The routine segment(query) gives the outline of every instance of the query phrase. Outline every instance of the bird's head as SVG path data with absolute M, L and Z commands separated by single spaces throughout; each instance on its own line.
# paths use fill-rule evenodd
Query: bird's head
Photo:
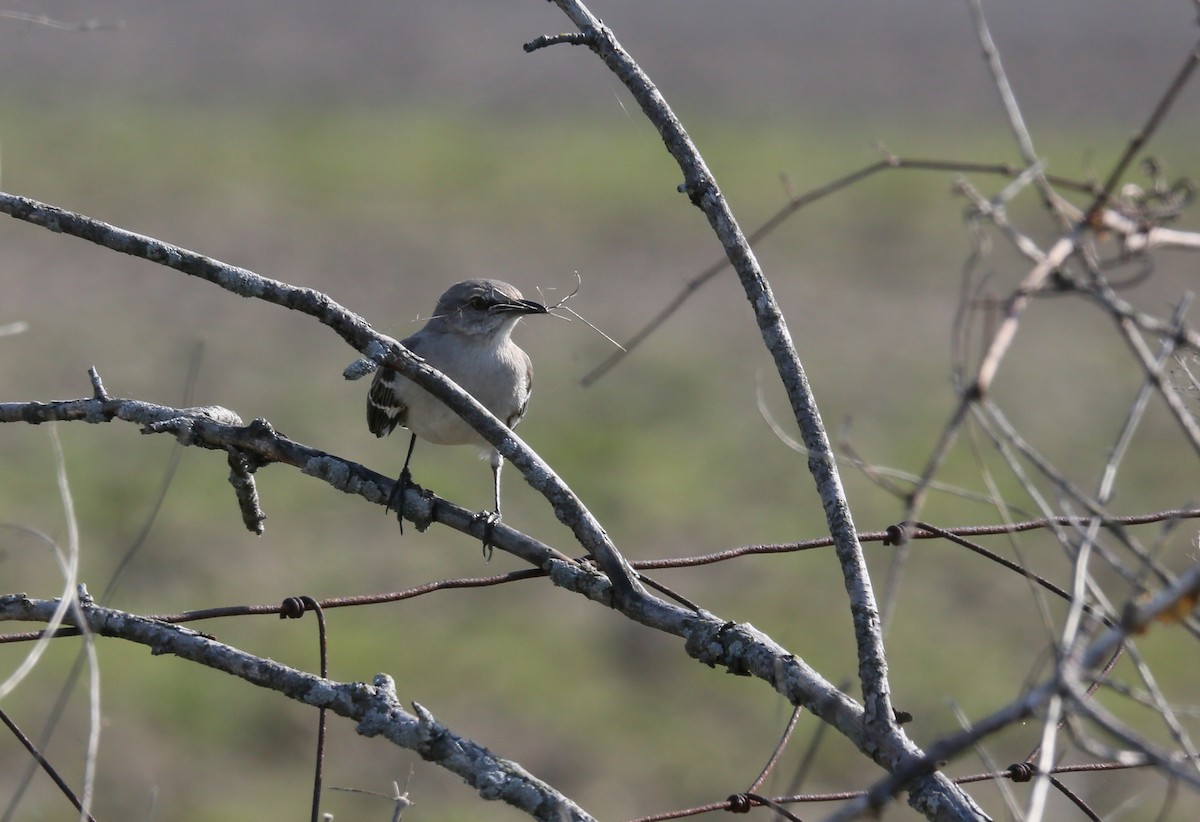
M 524 299 L 520 291 L 510 284 L 494 279 L 472 279 L 456 283 L 446 290 L 439 299 L 432 319 L 462 334 L 488 336 L 511 330 L 520 318 L 527 315 L 548 313 L 546 306 L 534 301 Z

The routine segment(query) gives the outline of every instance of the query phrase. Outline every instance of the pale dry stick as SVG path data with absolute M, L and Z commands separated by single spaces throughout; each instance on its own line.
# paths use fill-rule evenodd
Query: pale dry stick
M 959 301 L 954 314 L 951 352 L 952 376 L 956 387 L 960 390 L 967 385 L 967 355 L 970 345 L 968 318 L 974 313 L 970 310 L 975 302 L 986 300 L 981 295 L 990 277 L 986 274 L 972 287 L 973 274 L 980 266 L 981 261 L 990 254 L 992 244 L 990 235 L 981 224 L 983 217 L 998 226 L 1014 245 L 1034 262 L 1039 261 L 1045 256 L 1033 241 L 1016 230 L 1008 223 L 1002 200 L 998 202 L 986 197 L 964 177 L 960 177 L 955 187 L 958 192 L 968 198 L 974 206 L 964 219 L 972 248 L 962 266 Z M 982 335 L 985 340 L 989 335 L 990 330 L 985 328 Z
M 94 796 L 100 732 L 101 728 L 99 662 L 92 633 L 84 627 L 83 633 L 84 649 L 88 667 L 88 714 L 89 718 L 83 784 L 80 799 L 80 819 L 89 818 Z M 76 585 L 81 554 L 80 534 L 67 472 L 65 457 L 56 427 L 51 425 L 49 432 L 54 451 L 56 480 L 67 528 L 67 548 L 68 566 L 66 575 L 71 589 L 71 597 L 68 601 L 73 612 L 80 613 L 84 604 L 77 592 Z
M 1109 736 L 1131 748 L 1134 752 L 1118 750 L 1075 732 L 1074 738 L 1082 750 L 1116 763 L 1137 764 L 1148 760 L 1169 775 L 1200 789 L 1200 756 L 1181 725 L 1176 731 L 1174 725 L 1178 724 L 1161 692 L 1152 698 L 1152 706 L 1161 711 L 1167 709 L 1163 716 L 1180 746 L 1180 751 L 1168 751 L 1149 739 L 1145 733 L 1131 727 L 1111 713 L 1100 703 L 1090 697 L 1082 682 L 1094 678 L 1076 669 L 1068 669 L 1063 676 L 1064 690 L 1073 700 L 1079 714 L 1093 722 Z M 1200 593 L 1200 562 L 1184 573 L 1168 588 L 1160 592 L 1150 601 L 1139 605 L 1137 599 L 1130 600 L 1125 606 L 1118 629 L 1124 632 L 1120 645 L 1133 657 L 1137 657 L 1136 648 L 1130 640 L 1133 636 L 1144 633 L 1155 623 L 1161 623 L 1156 630 L 1169 630 L 1183 611 L 1192 609 Z M 1111 630 L 1102 640 L 1113 646 Z M 1077 665 L 1076 657 L 1067 657 L 1067 665 Z M 1152 674 L 1147 681 L 1153 683 Z M 1093 643 L 1092 650 L 1100 643 Z
M 987 63 L 1023 160 L 1027 166 L 1036 167 L 1034 180 L 1044 204 L 1057 220 L 1060 232 L 1067 230 L 1071 219 L 1063 212 L 1062 199 L 1053 191 L 1036 154 L 1031 135 L 1025 122 L 991 34 L 982 7 L 982 0 L 967 0 L 976 28 L 976 32 Z
M 1053 637 L 1053 621 L 1043 589 L 1039 584 L 1041 578 L 1030 570 L 1033 566 L 1026 559 L 1019 540 L 1015 532 L 1010 531 L 1007 535 L 1007 541 L 1016 559 L 1016 563 L 1024 577 L 1047 637 Z M 968 440 L 979 471 L 993 503 L 1003 522 L 1007 524 L 1012 522 L 1011 511 L 1000 491 L 993 472 L 987 464 L 974 428 L 968 428 Z
M 1054 484 L 1060 493 L 1075 500 L 1088 511 L 1088 516 L 1068 516 L 1047 515 L 1047 521 L 1056 537 L 1070 556 L 1071 544 L 1061 526 L 1069 526 L 1079 533 L 1097 517 L 1110 524 L 1113 519 L 1098 502 L 1090 498 L 1061 474 L 1019 434 L 998 407 L 989 401 L 986 405 L 988 413 L 978 417 L 1024 487 L 1031 489 L 1035 488 L 1009 450 L 1010 445 Z M 1176 576 L 1151 555 L 1138 547 L 1135 541 L 1125 535 L 1124 529 L 1110 529 L 1110 533 L 1142 563 L 1142 568 L 1153 574 L 1161 585 L 1175 584 Z M 1096 542 L 1095 547 L 1110 568 L 1125 580 L 1133 590 L 1142 590 L 1146 586 L 1143 577 L 1127 565 L 1102 542 Z M 1200 625 L 1194 619 L 1185 619 L 1183 625 L 1187 631 L 1200 640 Z M 1103 591 L 1096 587 L 1092 593 L 1103 601 Z M 1110 614 L 1113 608 L 1104 602 Z M 1043 505 L 1042 511 L 1049 511 L 1048 506 Z M 999 427 L 999 432 L 992 429 L 993 425 Z
M 1063 264 L 1077 249 L 1084 230 L 1096 224 L 1117 184 L 1138 151 L 1142 149 L 1161 124 L 1200 61 L 1200 46 L 1193 48 L 1184 63 L 1142 128 L 1130 141 L 1123 155 L 1113 167 L 1101 193 L 1094 198 L 1081 220 L 1055 242 L 1047 254 L 1044 262 L 1033 267 L 1009 299 L 1005 317 L 995 334 L 979 368 L 973 385 L 966 396 L 985 396 L 989 391 L 995 375 L 1015 336 L 1019 320 L 1031 297 L 1042 288 L 1047 278 Z
M 1048 520 L 1053 523 L 1051 530 L 1068 557 L 1074 558 L 1074 548 L 1067 532 L 1059 523 L 1066 522 L 1078 533 L 1082 533 L 1082 527 L 1091 522 L 1093 517 L 1109 518 L 1105 509 L 1068 479 L 1021 435 L 1000 408 L 992 400 L 984 400 L 976 410 L 976 419 L 983 426 L 1012 473 Z M 1085 518 L 1069 514 L 1061 521 L 1021 465 L 1018 454 L 1051 483 L 1059 496 L 1073 499 L 1086 509 L 1089 515 Z M 1139 576 L 1102 543 L 1097 543 L 1096 548 L 1114 571 L 1134 587 Z M 1165 582 L 1170 580 L 1169 575 L 1161 577 Z
M 990 297 L 987 288 L 993 276 L 993 272 L 983 267 L 983 262 L 991 255 L 994 244 L 990 232 L 985 229 L 977 213 L 967 212 L 964 222 L 969 251 L 960 267 L 958 297 L 952 320 L 950 348 L 950 374 L 952 386 L 956 392 L 961 392 L 970 382 L 971 365 L 976 326 L 971 322 L 981 312 L 984 318 L 984 326 L 977 331 L 980 342 L 989 339 L 992 332 L 989 321 L 995 301 Z M 977 311 L 975 307 L 983 307 L 983 312 Z
M 1012 788 L 1010 780 L 999 778 L 992 781 L 1001 797 L 1010 819 L 1020 819 L 1020 813 L 1018 801 Z M 1004 772 L 994 757 L 987 749 L 981 740 L 972 745 L 986 773 L 997 774 Z M 969 717 L 958 702 L 951 699 L 948 706 L 958 724 L 960 731 L 969 731 L 971 727 L 971 722 Z
M 1145 226 L 1112 209 L 1105 209 L 1101 216 L 1103 227 L 1120 235 L 1122 239 L 1122 250 L 1130 254 L 1137 254 L 1159 249 L 1170 249 L 1194 251 L 1200 251 L 1200 233 L 1167 228 L 1159 226 Z
M 1039 755 L 1032 783 L 1027 810 L 1019 817 L 1026 822 L 1041 822 L 1045 811 L 1045 805 L 1051 785 L 1050 775 L 1055 756 L 1057 738 L 1065 712 L 1065 698 L 1056 692 L 1048 700 L 1042 714 L 1042 732 L 1038 746 Z
M 1175 741 L 1187 760 L 1192 762 L 1200 770 L 1200 754 L 1187 729 L 1178 716 L 1160 687 L 1155 676 L 1138 649 L 1137 645 L 1131 638 L 1124 643 L 1124 651 L 1134 666 L 1145 685 L 1151 701 L 1150 705 L 1162 720 L 1167 730 Z
M 0 192 L 0 212 L 55 232 L 76 236 L 118 252 L 148 260 L 209 282 L 238 295 L 258 299 L 313 316 L 371 360 L 394 369 L 431 393 L 474 427 L 508 461 L 515 465 L 528 483 L 545 497 L 558 519 L 571 529 L 582 547 L 593 555 L 612 583 L 614 598 L 636 609 L 641 598 L 647 596 L 625 560 L 592 514 L 553 469 L 506 426 L 469 394 L 386 335 L 374 331 L 366 321 L 321 292 L 274 280 L 188 250 L 30 199 Z M 381 493 L 380 501 L 386 501 L 387 493 Z M 406 495 L 416 504 L 415 495 Z M 350 368 L 359 377 L 363 373 Z
M 1173 385 L 1163 378 L 1162 367 L 1156 365 L 1153 354 L 1142 337 L 1138 328 L 1123 311 L 1113 310 L 1112 317 L 1130 349 L 1146 374 L 1146 378 L 1151 381 L 1178 424 L 1194 450 L 1200 454 L 1200 426 Z M 1116 305 L 1116 296 L 1109 285 L 1098 279 L 1096 285 L 1097 298 L 1104 305 Z
M 1008 219 L 1006 204 L 1012 197 L 1004 197 L 1005 191 L 993 198 L 986 198 L 977 188 L 964 178 L 960 178 L 956 183 L 956 190 L 964 195 L 972 204 L 974 217 L 984 217 L 1001 231 L 1014 247 L 1033 263 L 1042 263 L 1045 259 L 1046 255 L 1029 236 L 1017 230 Z M 1030 167 L 1030 171 L 1037 167 Z
M 577 281 L 575 288 L 569 293 L 552 305 L 543 295 L 541 300 L 545 305 L 550 316 L 570 322 L 572 318 L 553 313 L 557 310 L 562 310 L 567 312 L 578 319 L 621 351 L 625 350 L 622 345 L 578 312 L 566 304 L 578 294 L 582 286 L 582 277 L 576 270 L 575 274 Z M 539 296 L 543 289 L 538 288 Z
M 1113 613 L 1114 609 L 1086 568 L 1093 548 L 1101 547 L 1100 543 L 1086 535 L 1075 552 L 1073 592 L 1067 618 L 1058 643 L 1056 675 L 1063 682 L 1069 677 L 1066 668 L 1075 653 L 1075 645 L 1081 635 L 1082 619 L 1088 608 L 1086 604 L 1086 590 L 1090 591 L 1098 599 L 1106 612 Z M 1044 720 L 1042 739 L 1036 751 L 1038 762 L 1037 780 L 1031 793 L 1030 803 L 1026 818 L 1040 820 L 1044 812 L 1046 798 L 1052 781 L 1050 776 L 1056 738 L 1065 718 L 1077 714 L 1080 703 L 1090 698 L 1090 693 L 1079 695 L 1072 691 L 1055 695 L 1050 702 Z M 1008 452 L 1007 446 L 997 440 L 1014 471 L 1030 494 L 1037 494 L 1035 487 L 1025 478 L 1016 461 Z M 988 403 L 996 419 L 1008 426 L 992 403 Z M 1058 536 L 1065 548 L 1069 546 L 1065 533 Z M 1095 527 L 1097 520 L 1095 516 L 1087 521 L 1090 530 Z M 1019 442 L 1012 431 L 1008 441 Z
M 1095 587 L 1085 570 L 1081 571 L 1092 546 L 1096 546 L 1102 517 L 1093 515 L 1082 537 L 1076 560 L 1076 588 L 1058 653 L 1060 660 L 1072 653 L 1071 648 L 1077 640 L 1084 606 L 1084 586 Z M 1118 467 L 1145 410 L 1154 385 L 1154 378 L 1148 375 L 1134 399 L 1124 425 L 1105 465 L 1095 499 L 1101 506 L 1109 500 Z M 1029 819 L 1038 820 L 1044 813 L 1044 806 L 1050 783 L 1049 769 L 1053 761 L 1053 746 L 1056 729 L 1052 731 L 1048 715 L 1039 750 L 1039 776 L 1031 797 Z M 1144 681 L 1159 702 L 1161 716 L 1184 749 L 1192 752 L 1192 747 L 1182 726 L 1173 715 L 1165 699 L 1155 685 L 1151 672 L 1142 664 L 1132 644 L 1126 642 L 1126 649 L 1131 655 Z M 1172 339 L 1164 339 L 1155 366 L 1158 373 L 1169 359 L 1174 348 Z M 1190 299 L 1185 297 L 1176 308 L 1174 320 L 1179 325 Z M 1071 615 L 1077 615 L 1073 623 Z
M 392 782 L 393 791 L 390 795 L 365 789 L 335 786 L 330 786 L 330 791 L 338 791 L 372 796 L 389 800 L 393 803 L 393 814 L 391 818 L 392 822 L 400 822 L 403 816 L 404 811 L 416 803 L 409 798 L 409 786 L 415 769 L 410 765 L 409 778 L 402 793 L 396 780 Z
M 114 595 L 130 562 L 143 546 L 165 500 L 183 452 L 182 446 L 172 449 L 158 489 L 158 493 L 139 532 L 122 555 L 103 590 L 102 599 L 107 600 Z M 53 701 L 40 731 L 38 744 L 43 750 L 47 747 L 56 730 L 85 663 L 89 662 L 92 645 L 88 642 L 76 657 L 70 669 L 62 678 L 57 697 Z M 8 819 L 21 800 L 36 772 L 37 763 L 32 761 L 11 796 L 7 814 L 2 819 Z M 184 403 L 189 403 L 193 393 L 197 369 L 199 368 L 201 347 L 197 346 L 194 350 L 185 382 Z M 97 396 L 104 396 L 104 390 L 98 374 L 93 367 L 89 372 Z
M 1019 175 L 996 196 L 988 199 L 964 179 L 959 180 L 956 187 L 973 202 L 976 214 L 987 217 L 1002 229 L 1012 242 L 1026 254 L 1036 260 L 1043 256 L 1032 241 L 1015 230 L 1007 221 L 1005 204 L 1041 174 L 1041 163 L 1035 163 Z M 904 522 L 912 522 L 918 519 L 929 491 L 935 482 L 934 478 L 956 441 L 969 409 L 968 399 L 971 395 L 967 393 L 962 397 L 955 413 L 947 423 L 916 484 L 907 496 Z M 909 555 L 909 547 L 904 543 L 892 556 L 884 586 L 883 603 L 883 615 L 885 628 L 890 622 Z M 964 289 L 955 317 L 955 340 L 965 333 L 965 321 L 969 297 L 965 288 L 969 269 L 978 255 L 974 251 L 964 267 Z
M 1030 822 L 1041 822 L 1045 812 L 1045 804 L 1052 786 L 1051 775 L 1055 760 L 1058 735 L 1069 707 L 1072 714 L 1078 704 L 1087 701 L 1087 696 L 1074 691 L 1069 706 L 1063 693 L 1053 695 L 1042 718 L 1042 731 L 1037 751 L 1037 765 L 1025 818 Z M 1089 568 L 1094 542 L 1086 539 L 1079 544 L 1073 568 L 1071 595 L 1059 640 L 1056 647 L 1055 678 L 1066 682 L 1071 659 L 1084 640 L 1084 620 L 1088 589 L 1096 587 Z
M 67 545 L 65 550 L 47 536 L 31 529 L 20 529 L 42 541 L 52 549 L 58 561 L 64 582 L 63 592 L 54 613 L 47 621 L 50 626 L 48 633 L 64 622 L 72 606 L 79 564 L 79 534 L 70 499 L 59 496 L 63 503 L 67 530 Z M 0 700 L 4 699 L 18 687 L 36 666 L 48 648 L 48 637 L 39 641 L 0 685 Z M 60 488 L 65 480 L 61 470 L 61 449 L 56 438 L 52 434 L 52 441 L 56 462 L 56 478 Z
M 1118 467 L 1131 443 L 1155 388 L 1155 378 L 1149 374 L 1157 374 L 1161 383 L 1163 370 L 1174 355 L 1180 339 L 1180 334 L 1165 336 L 1160 343 L 1160 349 L 1150 372 L 1146 377 L 1134 398 L 1125 422 L 1105 464 L 1095 498 L 1098 505 L 1106 505 L 1110 501 Z M 1169 581 L 1170 575 L 1149 554 L 1138 546 L 1135 540 L 1128 539 L 1126 545 L 1148 570 L 1158 573 L 1160 580 Z M 1172 315 L 1171 324 L 1182 332 L 1185 315 L 1193 299 L 1192 295 L 1187 294 L 1178 301 Z M 1095 540 L 1102 519 L 1094 514 L 1085 536 L 1087 540 Z
M 1154 354 L 1150 351 L 1143 337 L 1135 325 L 1122 315 L 1113 315 L 1116 323 L 1127 343 L 1145 372 L 1148 379 L 1152 382 L 1186 437 L 1193 450 L 1200 456 L 1200 425 L 1174 387 L 1163 376 L 1161 368 L 1156 367 Z M 1106 301 L 1111 290 L 1106 284 L 1100 284 L 1101 299 Z
M 1155 387 L 1155 380 L 1147 375 L 1132 402 L 1124 424 L 1105 464 L 1095 497 L 1099 503 L 1106 504 L 1110 502 L 1118 468 L 1126 454 L 1147 407 Z M 1152 370 L 1161 383 L 1163 370 L 1174 354 L 1177 347 L 1177 337 L 1173 335 L 1162 339 Z M 1171 324 L 1178 329 L 1183 329 L 1186 312 L 1193 300 L 1193 295 L 1187 293 L 1177 302 L 1172 315 Z
M 1010 446 L 1017 445 L 1023 456 L 1032 451 L 993 404 L 988 400 L 989 415 L 984 415 L 979 408 L 976 412 L 977 418 L 992 439 L 998 451 L 1005 460 L 1014 476 L 1043 512 L 1051 510 L 1049 504 L 1025 472 Z M 1078 586 L 1068 599 L 1069 608 L 1068 616 L 1077 609 L 1081 615 L 1099 619 L 1107 625 L 1115 625 L 1115 620 L 1104 616 L 1115 614 L 1115 609 L 1093 577 L 1085 573 L 1083 583 L 1097 600 L 1097 605 L 1089 605 L 1078 591 Z M 1103 548 L 1103 543 L 1085 541 L 1077 549 L 1073 546 L 1064 528 L 1058 526 L 1065 523 L 1077 528 L 1082 521 L 1091 524 L 1094 520 L 1069 517 L 1062 521 L 1054 517 L 1051 530 L 1068 556 L 1073 558 L 1075 568 L 1079 569 L 1082 556 L 1089 556 L 1093 548 Z M 1061 718 L 1055 718 L 1053 728 L 1048 723 L 1043 729 L 1043 738 L 1034 753 L 1041 756 L 1046 745 L 1051 743 L 1056 729 L 1061 723 Z M 1058 653 L 1056 669 L 1061 671 L 1064 653 L 1062 642 L 1057 642 Z M 1060 717 L 1062 706 L 1056 701 L 1049 707 Z M 1116 564 L 1115 558 L 1109 553 L 1102 553 L 1111 564 Z M 1044 603 L 1035 593 L 1035 601 L 1044 608 Z M 1049 633 L 1051 624 L 1044 615 Z M 993 430 L 997 425 L 1001 432 Z M 1056 699 L 1062 694 L 1055 694 Z
M 1135 396 L 1126 419 L 1102 471 L 1102 477 L 1094 497 L 1085 501 L 1093 511 L 1085 529 L 1075 528 L 1081 535 L 1081 548 L 1094 546 L 1099 549 L 1103 548 L 1097 541 L 1104 515 L 1099 512 L 1111 498 L 1112 488 L 1119 465 L 1146 409 L 1155 381 L 1149 374 Z M 1156 363 L 1156 372 L 1161 374 L 1161 369 L 1169 359 L 1174 349 L 1173 340 L 1167 337 L 1163 341 Z M 1036 462 L 1049 477 L 1058 477 L 1058 487 L 1067 487 L 1064 477 L 1056 471 L 1051 476 L 1048 464 L 1038 457 Z M 1176 308 L 1174 324 L 1181 325 L 1190 298 L 1184 298 Z M 1115 567 L 1125 567 L 1102 550 L 1102 555 Z M 1011 438 L 1013 442 L 1024 444 L 1019 438 Z M 1007 425 L 1006 421 L 997 415 L 998 420 Z M 992 409 L 998 411 L 993 404 L 988 404 Z M 1025 449 L 1031 453 L 1033 449 Z
M 1078 694 L 1075 700 L 1080 717 L 1089 721 L 1102 730 L 1105 735 L 1126 746 L 1125 750 L 1075 732 L 1072 739 L 1082 751 L 1092 756 L 1126 767 L 1140 767 L 1151 765 L 1159 769 L 1164 777 L 1188 785 L 1195 791 L 1200 791 L 1200 758 L 1181 752 L 1169 751 L 1142 734 L 1108 710 L 1097 700 L 1083 698 L 1082 683 L 1075 683 Z
M 1070 659 L 1070 667 L 1056 666 L 1056 675 L 1029 689 L 1016 700 L 975 722 L 969 730 L 940 739 L 929 746 L 923 760 L 907 763 L 903 769 L 888 775 L 828 819 L 834 822 L 850 822 L 882 807 L 890 797 L 916 776 L 981 740 L 1037 713 L 1054 695 L 1075 690 L 1082 695 L 1086 690 L 1082 683 L 1090 673 L 1101 668 L 1127 636 L 1144 632 L 1165 614 L 1176 612 L 1180 603 L 1200 594 L 1200 562 L 1182 574 L 1167 587 L 1145 602 L 1131 600 L 1125 607 L 1121 621 L 1092 641 L 1089 646 Z M 1175 758 L 1147 745 L 1144 755 L 1168 774 L 1200 790 L 1200 776 L 1193 767 L 1186 767 Z M 1091 717 L 1101 708 L 1094 700 L 1074 699 L 1075 703 L 1084 715 Z M 1114 760 L 1130 766 L 1146 764 L 1143 758 L 1118 757 Z M 1112 728 L 1123 730 L 1119 723 L 1112 723 Z
M 52 424 L 48 430 L 54 456 L 56 482 L 63 507 L 67 533 L 67 545 L 64 551 L 47 535 L 30 528 L 10 526 L 17 530 L 31 535 L 50 548 L 57 560 L 65 582 L 64 593 L 59 602 L 63 622 L 68 622 L 67 615 L 78 606 L 75 596 L 80 555 L 78 523 L 74 510 L 73 496 L 70 491 L 64 455 L 56 427 Z M 81 800 L 67 789 L 66 794 L 80 808 L 80 819 L 91 819 L 90 808 L 93 797 L 100 728 L 99 683 L 99 665 L 91 635 L 87 634 L 77 666 L 87 661 L 89 674 L 88 700 L 89 710 L 89 729 L 85 757 L 84 785 Z M 36 638 L 37 643 L 5 681 L 0 683 L 0 698 L 9 693 L 30 674 L 47 648 L 47 644 L 58 632 L 57 620 Z M 17 805 L 28 781 L 41 765 L 46 766 L 40 752 L 31 763 L 29 771 L 11 797 L 4 818 L 8 818 Z M 31 750 L 45 751 L 49 740 L 48 733 Z
M 930 484 L 949 454 L 958 437 L 972 403 L 986 396 L 986 392 L 977 375 L 973 384 L 960 386 L 961 396 L 954 412 L 945 425 L 920 475 L 919 482 L 909 495 L 904 519 L 907 523 L 919 518 Z M 958 189 L 971 199 L 978 214 L 986 216 L 998 225 L 1021 250 L 1042 266 L 1046 264 L 1047 258 L 1032 241 L 1012 228 L 1006 221 L 1002 198 L 988 200 L 964 180 L 959 180 Z M 962 335 L 967 309 L 968 295 L 965 287 L 966 275 L 964 271 L 964 289 L 955 320 L 955 326 Z M 898 579 L 898 568 L 905 558 L 901 553 L 893 562 L 889 576 L 888 591 L 892 590 L 892 579 Z M 1056 265 L 1046 270 L 1045 276 L 1058 267 Z M 978 256 L 973 252 L 967 266 Z M 1069 255 L 1073 244 L 1062 252 Z M 986 358 L 978 371 L 982 374 Z M 993 343 L 999 333 L 994 332 Z M 1010 297 L 1009 308 L 1011 313 L 1012 303 Z M 1015 334 L 1015 326 L 1010 330 Z
M 1159 337 L 1170 337 L 1176 340 L 1176 344 L 1195 353 L 1200 353 L 1200 333 L 1185 327 L 1175 327 L 1168 321 L 1139 310 L 1110 290 L 1101 296 L 1095 289 L 1083 289 L 1083 294 L 1099 303 L 1108 310 L 1114 319 L 1126 321 L 1141 330 Z
M 963 182 L 959 189 L 972 200 L 978 212 L 989 217 L 1027 257 L 1039 264 L 1045 261 L 1046 257 L 1029 238 L 1015 230 L 1008 222 L 1003 208 L 998 208 L 984 198 L 970 185 Z M 1048 476 L 1072 492 L 1077 498 L 1084 499 L 1082 492 L 1072 488 L 1063 475 L 1053 469 L 1031 449 L 1026 448 L 1027 454 L 1042 470 Z M 1096 511 L 1101 503 L 1089 500 L 1087 506 Z M 1173 328 L 1180 328 L 1179 323 L 1172 323 Z M 1177 337 L 1179 332 L 1171 333 L 1172 338 Z
M 1059 238 L 1045 255 L 1044 259 L 1032 268 L 1006 302 L 1004 319 L 996 330 L 978 369 L 973 385 L 969 387 L 964 396 L 963 402 L 969 402 L 972 398 L 987 396 L 1001 363 L 1015 338 L 1020 318 L 1033 296 L 1042 289 L 1050 275 L 1057 271 L 1075 251 L 1082 233 L 1082 227 L 1078 226 Z

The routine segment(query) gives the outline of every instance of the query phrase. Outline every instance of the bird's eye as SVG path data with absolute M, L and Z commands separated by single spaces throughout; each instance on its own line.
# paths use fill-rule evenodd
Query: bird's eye
M 475 296 L 470 299 L 468 303 L 473 309 L 481 311 L 487 310 L 488 306 L 488 303 L 486 299 L 480 296 Z

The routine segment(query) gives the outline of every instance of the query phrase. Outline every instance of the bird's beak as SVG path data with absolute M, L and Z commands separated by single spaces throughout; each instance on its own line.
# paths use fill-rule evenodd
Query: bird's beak
M 494 306 L 494 310 L 519 314 L 523 315 L 538 314 L 547 314 L 548 310 L 545 306 L 537 302 L 529 300 L 522 299 L 511 301 Z

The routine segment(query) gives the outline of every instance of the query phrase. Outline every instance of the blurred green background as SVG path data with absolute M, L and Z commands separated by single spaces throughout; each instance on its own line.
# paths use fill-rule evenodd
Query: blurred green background
M 65 1 L 12 8 L 98 29 L 72 32 L 0 16 L 0 186 L 293 283 L 320 289 L 397 338 L 415 330 L 446 284 L 468 276 L 495 276 L 553 301 L 584 281 L 573 306 L 612 337 L 624 340 L 721 252 L 699 212 L 674 190 L 680 175 L 627 94 L 588 51 L 561 46 L 526 56 L 521 43 L 570 26 L 548 3 L 254 3 L 252 8 Z M 332 677 L 367 680 L 382 670 L 450 727 L 546 778 L 604 820 L 723 800 L 758 775 L 789 715 L 766 685 L 697 667 L 678 643 L 537 581 L 329 613 Z M 642 3 L 620 0 L 594 6 L 675 105 L 747 231 L 768 218 L 789 196 L 876 161 L 875 139 L 901 156 L 994 162 L 1018 161 L 962 2 Z M 589 389 L 578 380 L 613 349 L 580 322 L 525 321 L 516 334 L 536 365 L 535 395 L 520 434 L 574 487 L 630 559 L 671 557 L 824 535 L 824 520 L 802 457 L 780 443 L 763 420 L 755 394 L 786 428 L 789 411 L 735 279 L 727 273 L 713 281 L 629 359 Z M 364 428 L 365 384 L 340 377 L 356 354 L 318 323 L 150 264 L 9 220 L 0 222 L 0 323 L 28 322 L 26 333 L 0 339 L 0 401 L 85 397 L 93 364 L 112 395 L 181 405 L 196 355 L 195 401 L 266 419 L 295 439 L 394 475 L 408 437 L 378 442 Z M 919 471 L 953 405 L 949 342 L 969 241 L 952 174 L 898 171 L 877 176 L 799 213 L 756 249 L 783 308 L 829 428 L 874 462 Z M 258 474 L 267 530 L 259 539 L 242 530 L 220 455 L 188 449 L 145 542 L 107 604 L 144 613 L 372 593 L 519 567 L 500 552 L 486 565 L 475 542 L 444 529 L 403 536 L 380 510 L 282 467 Z M 295 818 L 307 814 L 315 713 L 222 675 L 117 642 L 100 644 L 104 721 L 96 806 L 97 819 L 220 820 Z M 1058 175 L 1103 177 L 1196 39 L 1191 4 L 1019 0 L 986 9 L 1040 152 Z M 889 634 L 895 703 L 917 717 L 909 732 L 920 745 L 1010 701 L 1044 668 L 1049 641 L 1025 582 L 945 544 L 914 547 Z M 1107 318 L 1092 307 L 1062 299 L 1035 302 L 996 385 L 996 399 L 1038 448 L 1090 490 L 1141 377 Z M 840 574 L 830 553 L 809 551 L 656 575 L 723 618 L 751 622 L 835 681 L 854 674 L 853 642 Z M 97 595 L 151 516 L 175 444 L 124 425 L 59 425 L 82 535 L 82 578 Z M 457 779 L 333 718 L 325 784 L 385 792 L 412 772 L 410 819 L 523 819 L 508 807 L 480 801 Z M 66 539 L 47 429 L 0 425 L 0 521 Z M 1184 505 L 1196 499 L 1198 462 L 1155 403 L 1122 473 L 1114 508 L 1123 514 Z M 259 617 L 196 626 L 240 647 L 311 671 L 317 666 L 314 622 Z M 413 466 L 417 481 L 470 508 L 490 500 L 490 472 L 470 450 L 420 447 Z M 1154 819 L 1165 797 L 1162 780 L 1133 773 L 1066 778 L 1107 818 Z M 10 526 L 0 530 L 0 590 L 49 597 L 62 587 L 52 555 L 34 537 Z M 1161 628 L 1139 644 L 1173 702 L 1200 703 L 1195 648 L 1180 628 Z M 43 723 L 79 645 L 60 641 L 4 706 L 32 734 Z M 1197 175 L 1198 89 L 1188 87 L 1152 148 L 1172 176 Z M 511 467 L 505 481 L 505 521 L 572 554 L 569 535 Z M 805 791 L 860 789 L 881 774 L 828 734 Z M 1150 280 L 1126 298 L 1157 314 L 1195 284 L 1195 260 L 1164 253 Z M 48 754 L 74 786 L 81 782 L 86 700 L 77 686 Z M 901 505 L 847 466 L 843 472 L 859 529 L 878 530 L 902 516 Z M 37 774 L 13 819 L 68 819 L 66 802 Z M 996 521 L 988 507 L 935 495 L 924 516 L 943 525 Z M 1070 578 L 1059 548 L 1035 534 L 1018 541 L 1025 560 L 1061 585 Z M 384 801 L 327 791 L 322 808 L 342 819 L 386 819 Z M 987 744 L 1000 768 L 1027 755 L 1041 730 L 1034 721 Z M 784 791 L 818 725 L 806 717 L 766 794 Z M 980 469 L 964 439 L 940 478 L 981 492 Z M 12 739 L 0 743 L 0 803 L 6 804 L 27 764 Z M 1192 527 L 1164 536 L 1162 560 L 1176 570 L 1195 558 Z M 1000 247 L 984 264 L 1003 295 L 1026 267 Z M 1041 242 L 1052 229 L 1029 194 L 1011 216 Z M 1104 697 L 1129 723 L 1165 742 L 1154 715 Z M 890 549 L 867 546 L 877 589 L 884 584 Z M 1193 819 L 1200 803 L 1185 790 L 1167 819 Z M 985 445 L 1009 501 L 1029 507 Z M 0 648 L 0 671 L 12 670 L 28 647 Z M 1001 814 L 997 789 L 980 785 L 971 793 Z M 952 774 L 987 770 L 978 759 L 962 759 Z M 990 195 L 1004 181 L 972 177 Z

